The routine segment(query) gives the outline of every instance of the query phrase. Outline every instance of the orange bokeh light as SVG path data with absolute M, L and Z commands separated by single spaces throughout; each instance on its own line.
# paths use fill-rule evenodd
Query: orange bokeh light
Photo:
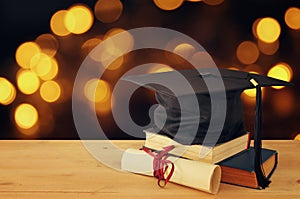
M 220 4 L 224 2 L 224 0 L 203 0 L 204 3 L 208 5 L 215 6 Z
M 38 36 L 35 41 L 39 46 L 41 48 L 41 52 L 48 55 L 50 57 L 54 57 L 56 54 L 59 47 L 59 43 L 57 39 L 51 34 L 43 34 L 39 36 Z
M 62 36 L 66 36 L 70 34 L 71 33 L 67 28 L 65 25 L 65 18 L 68 12 L 67 10 L 59 10 L 61 11 L 57 11 L 52 17 L 50 21 L 50 27 L 52 31 L 55 35 Z
M 266 43 L 260 40 L 258 40 L 258 47 L 260 51 L 264 54 L 268 55 L 272 55 L 276 53 L 279 48 L 279 42 L 277 39 L 275 42 L 271 43 Z
M 103 41 L 99 38 L 92 38 L 84 42 L 81 48 L 82 52 L 85 54 L 87 54 L 94 49 L 97 45 L 101 43 Z
M 252 33 L 254 36 L 254 37 L 258 39 L 257 31 L 257 27 L 258 23 L 261 19 L 262 18 L 258 18 L 253 22 L 252 27 Z
M 297 30 L 300 29 L 300 9 L 295 7 L 293 7 L 289 8 L 286 12 L 284 18 L 285 16 L 285 21 L 289 28 Z
M 153 1 L 157 7 L 158 7 L 163 10 L 174 10 L 181 6 L 183 4 L 184 0 L 153 0 Z
M 123 10 L 123 6 L 121 1 L 119 0 L 98 0 L 95 5 L 94 7 L 94 11 L 96 18 L 100 21 L 104 23 L 111 23 L 117 21 L 121 15 Z
M 236 53 L 236 55 L 239 61 L 244 64 L 252 64 L 257 61 L 257 60 L 259 56 L 259 51 L 255 43 L 254 43 L 250 41 L 243 41 L 238 47 Z

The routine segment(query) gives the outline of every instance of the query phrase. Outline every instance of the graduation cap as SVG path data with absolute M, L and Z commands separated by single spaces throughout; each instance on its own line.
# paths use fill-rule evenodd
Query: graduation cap
M 240 98 L 241 93 L 246 89 L 256 88 L 256 104 L 254 134 L 255 161 L 255 171 L 257 176 L 259 187 L 264 188 L 270 184 L 269 177 L 271 176 L 266 177 L 263 172 L 261 166 L 261 141 L 262 119 L 262 96 L 261 87 L 276 86 L 288 86 L 292 85 L 291 83 L 262 75 L 233 70 L 210 68 L 199 68 L 201 69 L 183 70 L 160 73 L 147 74 L 123 77 L 122 79 L 145 87 L 155 91 L 157 101 L 164 109 L 164 111 L 158 111 L 154 116 L 158 123 L 164 123 L 164 125 L 157 127 L 161 131 L 158 133 L 168 136 L 178 142 L 185 144 L 202 144 L 206 145 L 215 144 L 215 138 L 218 143 L 226 142 L 240 136 L 246 132 L 244 127 L 242 102 Z M 225 109 L 224 120 L 218 113 L 218 109 Z M 193 134 L 191 130 L 196 126 L 196 134 Z M 200 111 L 196 111 L 198 106 Z

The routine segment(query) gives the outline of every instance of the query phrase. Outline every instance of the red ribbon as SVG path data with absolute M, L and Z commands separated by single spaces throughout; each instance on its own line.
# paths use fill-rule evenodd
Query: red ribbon
M 170 146 L 163 147 L 163 150 L 157 153 L 154 153 L 149 149 L 145 147 L 142 148 L 142 151 L 143 150 L 154 158 L 153 161 L 153 168 L 154 172 L 153 173 L 154 177 L 158 178 L 158 186 L 160 186 L 162 188 L 166 186 L 170 179 L 173 174 L 174 170 L 174 163 L 166 159 L 169 157 L 168 152 L 174 149 L 174 145 L 170 145 Z M 167 177 L 165 179 L 165 174 L 169 166 L 170 165 L 171 165 L 171 169 Z

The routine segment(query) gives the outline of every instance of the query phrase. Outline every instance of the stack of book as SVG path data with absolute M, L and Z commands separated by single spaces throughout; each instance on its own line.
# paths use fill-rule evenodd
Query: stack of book
M 176 147 L 170 152 L 171 154 L 192 160 L 204 162 L 211 164 L 216 164 L 220 166 L 222 171 L 221 178 L 221 182 L 254 188 L 259 188 L 257 181 L 254 166 L 254 148 L 250 146 L 250 132 L 224 143 L 218 144 L 211 148 L 201 145 L 183 145 L 164 135 L 154 133 L 153 129 L 149 129 L 144 131 L 146 135 L 145 145 L 144 146 L 155 151 L 160 151 L 162 148 L 171 144 Z M 262 151 L 262 167 L 267 177 L 270 174 L 277 163 L 277 151 L 263 148 Z M 202 150 L 205 151 L 209 150 L 210 152 L 203 157 L 200 155 Z
M 124 154 L 122 161 L 122 166 L 124 170 L 142 174 L 152 174 L 146 170 L 154 170 L 153 175 L 159 179 L 164 179 L 212 193 L 216 193 L 220 181 L 241 186 L 264 189 L 269 186 L 271 176 L 277 165 L 277 151 L 261 148 L 262 142 L 262 87 L 279 86 L 291 86 L 291 83 L 261 75 L 239 71 L 211 68 L 197 68 L 197 69 L 173 71 L 169 72 L 137 75 L 123 77 L 122 79 L 155 91 L 156 100 L 159 105 L 155 110 L 154 115 L 155 126 L 160 130 L 161 135 L 152 129 L 145 130 L 146 138 L 143 150 Z M 256 90 L 254 131 L 254 147 L 249 147 L 249 134 L 244 130 L 243 111 L 243 104 L 240 96 L 243 91 L 252 88 Z M 217 145 L 209 147 L 199 145 L 204 143 L 210 127 L 220 134 Z M 189 139 L 193 139 L 192 145 L 184 145 Z M 170 157 L 164 156 L 167 152 L 175 156 Z M 196 135 L 192 134 L 197 129 Z M 163 177 L 165 173 L 167 177 Z
M 178 178 L 172 181 L 174 182 L 212 193 L 216 193 L 219 187 L 218 180 L 225 183 L 253 188 L 259 188 L 258 182 L 256 176 L 254 166 L 254 156 L 255 152 L 253 147 L 250 147 L 250 133 L 245 134 L 227 142 L 215 145 L 214 147 L 209 147 L 201 145 L 183 145 L 164 135 L 155 133 L 153 129 L 149 129 L 144 131 L 146 135 L 146 139 L 143 147 L 144 147 L 152 151 L 153 153 L 162 151 L 166 147 L 171 145 L 175 147 L 168 153 L 172 156 L 169 159 L 176 162 L 175 156 L 179 161 L 183 161 L 184 166 L 180 166 L 181 162 L 175 166 L 184 168 L 181 172 L 181 174 L 177 174 L 170 179 Z M 144 153 L 145 157 L 141 158 L 144 151 L 139 150 L 135 155 L 130 158 L 128 152 L 122 159 L 122 169 L 132 172 L 149 175 L 153 175 L 152 166 L 152 160 L 148 154 Z M 262 167 L 265 175 L 267 176 L 272 173 L 277 164 L 277 151 L 262 148 Z M 145 170 L 145 167 L 141 168 L 141 161 L 149 166 L 148 173 L 140 170 Z M 206 179 L 210 179 L 206 182 L 212 186 L 205 185 L 201 188 L 195 184 L 203 184 Z M 191 178 L 196 178 L 197 175 L 205 179 L 200 179 L 200 181 L 195 181 Z M 183 176 L 190 176 L 190 181 L 186 179 L 182 180 Z M 200 151 L 209 152 L 204 155 Z M 197 163 L 199 165 L 191 166 L 190 165 Z M 129 153 L 135 153 L 133 150 Z M 202 188 L 208 186 L 208 188 L 204 189 Z M 219 167 L 221 171 L 217 171 Z

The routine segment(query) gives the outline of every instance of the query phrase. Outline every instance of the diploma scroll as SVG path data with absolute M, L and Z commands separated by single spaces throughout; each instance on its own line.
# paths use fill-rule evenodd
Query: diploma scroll
M 218 192 L 221 179 L 221 170 L 220 166 L 197 161 L 194 161 L 181 158 L 173 157 L 172 156 L 167 158 L 174 163 L 175 169 L 170 181 L 179 184 L 193 188 L 210 193 L 215 194 Z M 135 173 L 151 176 L 153 176 L 153 157 L 141 150 L 133 149 L 127 149 L 124 153 L 122 157 L 121 164 L 121 168 L 124 170 Z M 165 175 L 168 175 L 168 171 L 167 171 Z

